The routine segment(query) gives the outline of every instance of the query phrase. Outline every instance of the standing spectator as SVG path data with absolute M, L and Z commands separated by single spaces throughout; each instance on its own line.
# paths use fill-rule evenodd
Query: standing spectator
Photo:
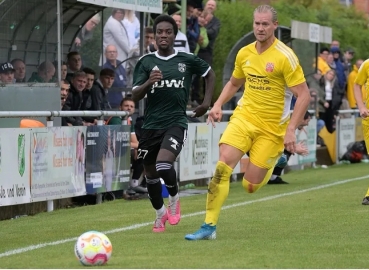
M 70 50 L 70 51 L 74 51 L 78 52 L 83 45 L 86 41 L 92 39 L 93 33 L 93 31 L 100 22 L 101 18 L 99 13 L 96 13 L 91 19 L 87 21 L 87 22 L 81 29 L 78 33 Z
M 124 10 L 124 19 L 122 20 L 123 24 L 127 31 L 130 47 L 130 49 L 134 48 L 135 46 L 139 46 L 138 42 L 140 37 L 140 23 L 138 19 L 135 14 L 134 10 Z
M 115 76 L 114 81 L 112 87 L 115 88 L 125 88 L 127 85 L 127 78 L 126 71 L 122 64 L 121 65 L 121 61 L 117 60 L 118 56 L 118 52 L 116 47 L 113 45 L 108 45 L 105 50 L 105 53 L 106 61 L 102 68 L 106 69 L 107 68 L 115 71 Z
M 66 79 L 71 82 L 74 73 L 81 70 L 82 66 L 82 61 L 81 57 L 79 53 L 75 51 L 74 51 L 67 53 L 67 72 Z
M 357 106 L 354 94 L 354 83 L 358 73 L 358 71 L 360 68 L 363 62 L 363 59 L 358 59 L 353 67 L 353 69 L 350 73 L 348 77 L 347 88 L 347 98 L 351 109 L 355 109 L 358 107 Z M 363 85 L 362 90 L 362 94 L 363 100 L 365 97 L 365 88 Z
M 122 22 L 124 18 L 124 10 L 122 9 L 112 8 L 112 14 L 107 21 L 104 27 L 103 34 L 103 48 L 105 52 L 107 45 L 113 45 L 117 48 L 118 61 L 122 61 L 126 60 L 130 51 L 131 47 L 129 40 L 128 34 L 127 30 Z M 103 57 L 102 65 L 106 60 L 104 55 Z
M 4 84 L 10 84 L 14 83 L 14 76 L 15 70 L 12 64 L 10 63 L 2 63 L 0 69 L 0 81 Z
M 53 63 L 49 61 L 43 61 L 38 68 L 38 71 L 33 73 L 28 81 L 29 82 L 34 82 L 47 83 L 52 82 L 53 78 L 55 74 L 55 67 Z
M 62 110 L 69 111 L 76 111 L 80 110 L 82 103 L 83 99 L 82 96 L 82 92 L 85 88 L 87 83 L 87 76 L 85 72 L 81 71 L 76 71 L 74 74 L 70 87 L 69 93 L 67 98 L 62 109 Z M 76 126 L 83 126 L 81 125 L 88 126 L 92 124 L 86 122 L 80 117 L 62 117 L 64 118 L 63 123 L 66 123 L 67 125 Z
M 335 48 L 340 48 L 340 42 L 336 40 L 333 40 L 331 43 L 330 48 L 337 47 Z
M 217 5 L 215 0 L 208 0 L 205 6 L 205 10 L 206 8 L 210 13 L 214 14 L 214 13 L 216 9 Z
M 152 27 L 146 27 L 145 30 L 145 40 L 144 38 L 145 49 L 144 54 L 148 54 L 147 53 L 156 51 L 155 45 L 154 34 Z
M 345 70 L 340 58 L 340 49 L 337 47 L 332 47 L 331 50 L 332 55 L 333 53 L 334 60 L 336 67 L 336 75 L 339 83 L 339 87 L 342 89 L 345 89 L 346 85 L 347 78 L 346 77 Z
M 179 30 L 178 31 L 174 43 L 174 48 L 175 48 L 179 51 L 184 51 L 189 53 L 190 51 L 188 43 L 187 36 Z M 181 29 L 181 15 L 175 14 L 171 16 L 175 21 L 178 27 L 178 29 Z
M 331 53 L 329 53 L 327 57 L 327 64 L 329 65 L 330 69 L 336 70 L 336 64 L 334 60 L 333 54 Z
M 11 63 L 13 66 L 15 71 L 14 73 L 14 77 L 16 81 L 14 82 L 18 83 L 21 83 L 26 82 L 26 75 L 25 70 L 26 72 L 26 66 L 23 60 L 19 59 L 13 59 L 11 62 Z
M 200 33 L 198 41 L 194 54 L 197 55 L 200 49 L 206 49 L 209 44 L 209 40 L 208 38 L 206 26 L 207 22 L 206 19 L 208 16 L 209 12 L 208 10 L 204 10 L 200 15 L 198 18 L 199 25 L 200 29 Z
M 352 64 L 351 62 L 354 56 L 355 51 L 351 48 L 347 48 L 344 52 L 344 53 L 342 57 L 342 61 L 344 68 L 346 76 L 348 76 L 352 70 Z
M 330 53 L 328 48 L 325 47 L 320 49 L 320 55 L 318 57 L 317 69 L 321 71 L 322 75 L 324 75 L 327 71 L 331 69 L 327 62 L 329 53 Z
M 186 33 L 190 51 L 192 53 L 195 51 L 200 32 L 198 21 L 197 17 L 193 16 L 194 4 L 195 3 L 189 2 L 187 4 L 187 33 Z
M 91 90 L 92 106 L 95 110 L 107 110 L 112 108 L 108 100 L 108 95 L 110 87 L 111 88 L 114 81 L 115 76 L 115 72 L 113 70 L 105 68 L 100 71 L 99 79 L 98 79 L 94 85 Z M 113 103 L 113 105 L 117 102 L 119 107 L 119 103 L 122 98 L 120 95 L 120 97 L 112 96 L 111 100 Z

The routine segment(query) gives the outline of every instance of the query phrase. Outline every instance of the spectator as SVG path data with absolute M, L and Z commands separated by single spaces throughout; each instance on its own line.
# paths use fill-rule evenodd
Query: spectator
M 3 84 L 10 84 L 14 83 L 14 76 L 15 70 L 12 64 L 10 63 L 2 63 L 0 69 L 0 79 Z
M 108 100 L 108 95 L 110 87 L 111 88 L 114 81 L 115 76 L 115 72 L 114 71 L 110 69 L 105 68 L 100 71 L 100 73 L 99 78 L 94 85 L 91 90 L 92 107 L 96 110 L 107 110 L 112 108 Z M 118 102 L 117 100 L 121 100 L 121 95 L 119 99 L 116 95 L 111 95 L 111 100 L 114 104 Z M 119 107 L 119 103 L 118 104 Z
M 216 9 L 217 5 L 215 0 L 208 0 L 205 6 L 205 10 L 206 8 L 210 13 L 214 14 L 214 13 Z
M 175 21 L 178 27 L 178 33 L 177 34 L 174 43 L 174 48 L 178 50 L 179 51 L 184 51 L 189 53 L 190 51 L 188 43 L 187 36 L 179 30 L 180 28 L 181 30 L 181 15 L 175 14 L 171 16 Z
M 151 27 L 146 27 L 145 30 L 145 49 L 144 54 L 148 54 L 147 53 L 156 51 L 155 44 L 153 28 Z
M 94 84 L 95 80 L 95 75 L 96 75 L 95 71 L 90 68 L 85 67 L 82 71 L 86 73 L 86 79 L 87 81 L 85 89 L 82 92 L 82 99 L 81 110 L 95 110 L 92 105 L 91 90 Z M 97 117 L 87 116 L 86 117 L 82 117 L 82 119 L 86 122 L 93 124 L 97 124 Z
M 114 45 L 117 49 L 118 60 L 123 61 L 127 59 L 131 48 L 130 44 L 127 30 L 124 25 L 122 21 L 124 18 L 124 10 L 122 9 L 112 8 L 112 14 L 107 21 L 104 27 L 103 34 L 103 47 L 105 52 L 107 45 Z M 103 56 L 102 65 L 106 61 L 105 56 Z
M 34 82 L 47 83 L 52 82 L 53 78 L 55 74 L 55 68 L 52 62 L 48 61 L 43 61 L 38 68 L 38 71 L 33 73 L 28 81 L 29 82 Z
M 62 110 L 69 111 L 76 111 L 80 110 L 82 103 L 83 99 L 82 98 L 82 91 L 86 88 L 87 80 L 87 76 L 85 72 L 81 71 L 76 71 L 74 74 L 70 87 L 69 93 L 67 98 L 62 109 Z M 63 123 L 68 125 L 75 126 L 83 126 L 81 125 L 88 126 L 92 124 L 86 122 L 80 117 L 64 117 Z
M 92 39 L 93 33 L 93 31 L 100 22 L 101 18 L 99 13 L 96 13 L 91 19 L 87 21 L 87 22 L 78 33 L 75 39 L 74 43 L 69 51 L 73 51 L 78 52 L 83 45 L 86 41 Z
M 200 15 L 198 18 L 199 25 L 200 29 L 200 33 L 198 41 L 194 54 L 197 55 L 200 49 L 207 49 L 205 48 L 209 45 L 209 41 L 207 33 L 206 25 L 207 23 L 206 18 L 207 18 L 209 14 L 209 10 L 204 10 Z
M 66 79 L 69 81 L 71 81 L 74 73 L 81 70 L 82 66 L 82 62 L 81 57 L 79 53 L 75 51 L 71 51 L 73 52 L 69 52 L 67 56 L 67 72 Z
M 353 67 L 353 69 L 350 73 L 348 77 L 347 84 L 347 98 L 351 109 L 356 109 L 357 107 L 356 101 L 354 95 L 354 82 L 356 78 L 361 65 L 362 65 L 363 61 L 363 59 L 358 59 Z M 362 86 L 362 95 L 364 101 L 365 99 L 365 86 Z
M 124 26 L 127 31 L 129 43 L 130 45 L 130 49 L 134 48 L 135 46 L 139 46 L 140 30 L 140 23 L 138 19 L 135 14 L 135 10 L 124 10 L 124 17 L 122 21 L 122 22 Z
M 19 59 L 13 59 L 11 62 L 11 63 L 13 66 L 15 71 L 14 74 L 15 82 L 18 83 L 22 83 L 26 82 L 26 66 L 23 60 Z
M 336 64 L 334 60 L 333 54 L 331 53 L 329 53 L 327 57 L 327 64 L 329 65 L 330 69 L 336 70 Z
M 60 71 L 61 75 L 61 79 L 64 80 L 66 79 L 67 73 L 67 66 L 66 62 L 63 61 L 61 64 L 61 69 Z M 57 81 L 58 79 L 58 63 L 59 62 L 55 61 L 53 63 L 54 66 L 56 71 L 55 70 L 55 74 L 53 80 L 53 81 Z
M 352 70 L 352 64 L 351 62 L 354 56 L 355 51 L 351 48 L 347 48 L 344 53 L 342 57 L 342 61 L 344 68 L 346 76 L 348 76 Z
M 66 80 L 61 80 L 60 84 L 61 90 L 61 108 L 63 107 L 67 98 L 69 91 L 70 87 L 70 83 Z
M 333 40 L 331 43 L 330 48 L 337 47 L 335 48 L 340 48 L 340 42 L 336 40 Z
M 331 50 L 332 53 L 334 58 L 334 61 L 336 65 L 336 76 L 338 80 L 339 86 L 341 89 L 345 89 L 346 85 L 346 80 L 347 80 L 344 67 L 341 61 L 340 56 L 340 49 L 337 47 L 332 47 Z
M 113 45 L 108 45 L 105 50 L 105 54 L 106 60 L 105 65 L 104 63 L 103 68 L 107 68 L 115 71 L 115 75 L 114 80 L 112 87 L 117 88 L 125 88 L 127 85 L 127 78 L 126 71 L 122 64 L 121 65 L 121 61 L 117 60 L 118 56 L 118 52 L 115 46 Z
M 195 51 L 200 32 L 200 31 L 197 18 L 193 16 L 194 4 L 195 3 L 189 2 L 187 4 L 187 34 L 186 32 L 190 52 L 192 53 Z
M 320 49 L 320 55 L 318 57 L 317 65 L 317 69 L 321 71 L 322 75 L 324 75 L 327 71 L 331 69 L 327 62 L 329 53 L 329 49 L 325 47 Z

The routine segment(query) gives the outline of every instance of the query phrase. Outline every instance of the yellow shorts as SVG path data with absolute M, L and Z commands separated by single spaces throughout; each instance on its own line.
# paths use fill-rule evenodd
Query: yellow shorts
M 367 149 L 368 155 L 369 153 L 369 125 L 367 125 L 363 123 L 362 126 L 363 132 L 365 143 Z
M 266 132 L 247 121 L 240 115 L 234 114 L 231 119 L 218 144 L 226 144 L 234 147 L 245 153 L 249 152 L 250 162 L 259 167 L 268 169 L 273 168 L 284 149 L 284 138 L 281 136 L 276 136 L 268 132 Z

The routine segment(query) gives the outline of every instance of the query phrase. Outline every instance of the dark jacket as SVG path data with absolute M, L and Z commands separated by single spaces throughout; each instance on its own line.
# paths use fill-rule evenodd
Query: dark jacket
M 87 110 L 93 111 L 92 105 L 92 101 L 91 94 L 90 90 L 84 89 L 86 90 L 82 91 L 82 102 L 80 110 Z M 82 117 L 83 120 L 90 123 L 94 123 L 96 117 Z
M 73 86 L 74 85 L 70 85 L 70 90 L 68 96 L 62 109 L 64 111 L 76 111 L 80 110 L 82 103 L 83 99 L 82 97 L 82 93 L 77 91 Z M 83 121 L 81 117 L 63 117 L 66 118 L 62 121 L 65 125 L 65 123 L 69 123 L 73 125 L 74 126 L 81 126 L 83 125 Z
M 205 26 L 207 30 L 208 40 L 209 38 L 209 44 L 206 48 L 202 49 L 199 50 L 198 55 L 201 59 L 205 60 L 209 65 L 212 65 L 213 56 L 213 52 L 216 39 L 219 33 L 221 25 L 219 19 L 214 16 L 210 22 Z
M 102 111 L 106 110 L 111 109 L 111 108 L 108 102 L 107 96 L 107 92 L 103 88 L 99 81 L 95 81 L 90 91 L 92 104 L 91 109 L 92 110 L 102 110 Z

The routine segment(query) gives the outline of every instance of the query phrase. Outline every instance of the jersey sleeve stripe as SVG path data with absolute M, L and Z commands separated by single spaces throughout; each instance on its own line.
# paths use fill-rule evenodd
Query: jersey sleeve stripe
M 292 68 L 294 71 L 298 66 L 298 61 L 296 57 L 292 52 L 279 42 L 276 44 L 276 48 L 282 53 L 286 56 L 289 61 Z
M 209 67 L 206 71 L 202 76 L 203 77 L 205 77 L 211 69 L 210 65 Z
M 139 84 L 138 86 L 134 86 L 133 85 L 132 90 L 137 89 L 135 88 L 139 87 Z

